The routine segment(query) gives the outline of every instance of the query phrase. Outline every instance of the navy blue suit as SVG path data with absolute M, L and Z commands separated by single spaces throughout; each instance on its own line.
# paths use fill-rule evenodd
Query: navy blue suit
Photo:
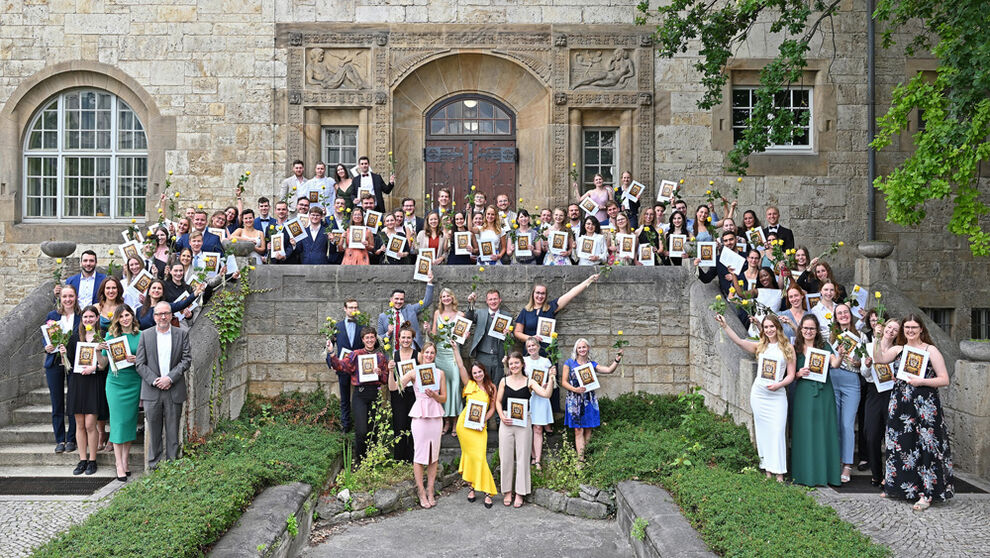
M 99 288 L 107 276 L 97 271 L 94 274 L 95 281 L 93 291 L 93 303 L 95 303 L 98 295 Z M 66 279 L 65 284 L 73 287 L 78 296 L 81 278 L 81 274 L 77 274 Z
M 263 218 L 258 216 L 254 219 L 253 226 L 254 229 L 265 232 L 266 236 L 268 235 L 268 230 L 269 226 L 276 224 L 276 218 L 270 215 L 268 218 Z
M 335 265 L 339 265 L 342 261 L 346 245 L 342 248 L 332 243 L 329 246 L 329 256 L 328 254 L 329 263 Z M 329 231 L 340 230 L 343 228 L 340 223 L 337 222 L 335 215 L 331 215 L 324 219 L 324 224 Z M 342 239 L 342 243 L 346 242 L 346 234 Z
M 337 374 L 340 394 L 341 416 L 341 427 L 346 433 L 351 427 L 350 398 L 351 374 L 334 369 L 331 359 L 335 356 L 340 358 L 341 349 L 357 350 L 364 347 L 360 335 L 361 326 L 355 323 L 352 337 L 347 335 L 347 322 L 345 320 L 338 323 L 338 329 L 335 341 L 335 351 L 332 353 L 328 351 L 326 361 L 329 368 L 335 370 Z
M 312 239 L 309 227 L 305 229 L 306 235 L 296 243 L 294 251 L 298 253 L 298 263 L 303 265 L 322 264 L 329 264 L 328 254 L 329 242 L 325 226 L 321 223 L 320 228 L 315 240 Z
M 45 355 L 44 367 L 50 395 L 52 424 L 56 443 L 76 442 L 76 428 L 74 415 L 68 415 L 68 429 L 66 433 L 65 415 L 65 403 L 66 373 L 64 365 L 57 359 L 57 351 Z M 62 315 L 57 311 L 50 311 L 46 317 L 46 323 L 50 320 L 59 321 Z M 75 314 L 73 324 L 73 332 L 77 331 L 81 322 L 81 315 Z M 67 352 L 65 358 L 72 360 L 73 356 Z
M 216 235 L 208 231 L 203 231 L 203 241 L 202 252 L 218 252 L 222 253 L 224 251 L 219 237 Z M 179 238 L 175 246 L 175 250 L 178 254 L 184 249 L 189 247 L 189 236 L 187 232 Z
M 293 257 L 295 249 L 289 241 L 290 237 L 289 233 L 285 230 L 284 226 L 272 223 L 265 231 L 266 238 L 269 244 L 272 237 L 277 235 L 281 235 L 283 240 L 283 250 L 285 254 L 285 258 L 281 260 L 275 259 L 269 256 L 267 262 L 270 264 L 285 264 L 294 263 Z

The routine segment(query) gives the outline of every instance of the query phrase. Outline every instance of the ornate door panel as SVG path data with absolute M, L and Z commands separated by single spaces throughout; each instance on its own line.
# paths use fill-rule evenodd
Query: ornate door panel
M 515 141 L 515 122 L 513 113 L 498 101 L 477 95 L 460 95 L 443 102 L 428 112 L 426 120 L 426 146 L 424 150 L 426 192 L 430 197 L 425 206 L 429 208 L 435 207 L 436 194 L 442 187 L 449 190 L 458 208 L 462 208 L 472 185 L 485 194 L 489 203 L 494 205 L 497 195 L 505 194 L 514 199 L 516 191 L 516 168 L 519 156 Z

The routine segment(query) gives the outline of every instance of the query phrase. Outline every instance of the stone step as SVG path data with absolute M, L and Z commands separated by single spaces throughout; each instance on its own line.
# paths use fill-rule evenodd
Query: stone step
M 50 395 L 47 387 L 42 387 L 28 392 L 25 397 L 24 404 L 33 406 L 42 405 L 50 406 Z
M 55 466 L 0 466 L 0 478 L 15 477 L 73 477 L 72 471 L 79 458 L 65 465 Z M 107 466 L 103 466 L 102 462 L 98 462 L 98 468 L 96 473 L 92 477 L 112 478 L 116 477 L 116 470 L 113 465 Z M 142 466 L 140 462 L 131 460 L 129 463 L 132 473 L 136 475 L 139 473 Z M 133 476 L 128 480 L 133 480 L 137 477 Z
M 12 422 L 14 425 L 37 424 L 46 424 L 51 425 L 51 417 L 52 409 L 49 401 L 48 403 L 23 406 L 14 410 Z
M 54 444 L 54 435 L 50 423 L 35 423 L 31 424 L 20 424 L 0 427 L 0 444 L 46 443 Z M 139 431 L 136 443 L 142 443 L 143 437 Z
M 22 444 L 8 444 L 0 445 L 0 466 L 67 466 L 71 469 L 78 461 L 78 452 L 67 452 L 60 454 L 54 453 L 54 443 L 26 443 Z M 130 463 L 138 467 L 143 463 L 143 447 L 140 443 L 131 446 L 130 457 Z M 115 459 L 113 454 L 100 452 L 97 456 L 97 462 L 99 466 L 114 466 Z

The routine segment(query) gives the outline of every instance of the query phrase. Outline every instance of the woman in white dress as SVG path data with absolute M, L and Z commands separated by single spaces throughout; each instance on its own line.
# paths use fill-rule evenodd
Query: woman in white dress
M 578 265 L 597 265 L 607 263 L 607 259 L 608 255 L 606 239 L 601 233 L 600 224 L 594 216 L 588 215 L 582 220 L 583 228 L 582 234 L 577 239 L 576 243 L 578 258 Z M 593 244 L 593 249 L 589 252 L 582 252 L 581 248 L 585 240 L 583 239 L 590 239 Z
M 779 482 L 783 482 L 783 474 L 787 472 L 785 431 L 788 411 L 786 390 L 782 388 L 794 381 L 796 360 L 795 351 L 784 335 L 780 322 L 776 316 L 769 314 L 762 319 L 759 342 L 742 339 L 726 323 L 724 316 L 716 314 L 715 318 L 731 340 L 741 348 L 757 357 L 757 374 L 751 389 L 750 400 L 755 426 L 757 448 L 761 466 L 768 478 L 773 474 Z M 772 380 L 762 380 L 760 358 L 762 357 L 762 368 L 775 367 L 776 373 Z
M 242 216 L 242 227 L 235 230 L 231 235 L 231 240 L 236 239 L 239 241 L 247 241 L 255 244 L 252 254 L 254 264 L 259 266 L 262 262 L 262 256 L 266 251 L 265 235 L 262 231 L 255 229 L 253 225 L 255 216 L 253 210 L 249 208 L 243 211 Z
M 533 429 L 533 443 L 531 463 L 536 469 L 541 469 L 541 461 L 544 431 L 552 427 L 553 421 L 553 414 L 550 399 L 539 395 L 534 391 L 530 398 L 530 412 Z M 532 379 L 533 370 L 542 370 L 546 371 L 547 380 L 541 384 L 551 390 L 556 386 L 556 369 L 548 358 L 544 357 L 539 354 L 541 347 L 538 337 L 532 336 L 527 339 L 525 346 L 527 354 L 524 358 L 524 371 L 527 377 Z

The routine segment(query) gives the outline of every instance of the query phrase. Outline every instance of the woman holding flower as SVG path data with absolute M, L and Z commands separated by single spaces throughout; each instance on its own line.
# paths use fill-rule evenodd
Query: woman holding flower
M 498 210 L 493 206 L 488 206 L 484 212 L 484 221 L 482 227 L 477 231 L 479 242 L 479 249 L 478 264 L 483 265 L 492 265 L 501 264 L 501 260 L 507 250 L 507 236 L 502 231 L 498 215 Z M 493 247 L 493 253 L 489 255 L 484 255 L 484 246 L 487 243 Z
M 477 240 L 468 221 L 470 217 L 467 213 L 463 211 L 453 213 L 453 225 L 450 244 L 447 260 L 447 265 L 473 265 L 475 256 L 478 252 Z M 466 232 L 470 233 L 468 247 L 469 254 L 457 254 L 453 242 L 453 233 L 462 233 Z
M 533 443 L 531 464 L 540 470 L 541 464 L 544 428 L 552 426 L 554 420 L 552 408 L 549 398 L 533 393 L 530 399 L 530 415 L 533 427 Z M 526 355 L 524 359 L 526 377 L 532 378 L 533 370 L 546 370 L 546 380 L 545 385 L 551 390 L 556 388 L 556 368 L 548 358 L 540 355 L 540 344 L 536 337 L 531 337 L 525 342 Z
M 794 347 L 797 357 L 797 377 L 791 409 L 791 449 L 792 481 L 805 486 L 840 485 L 840 449 L 837 425 L 837 413 L 831 372 L 824 383 L 808 379 L 811 372 L 807 364 L 809 349 L 813 348 L 829 353 L 830 366 L 837 366 L 841 361 L 843 354 L 835 354 L 831 346 L 823 339 L 817 318 L 811 314 L 805 314 L 797 323 L 798 334 Z
M 104 383 L 99 378 L 97 372 L 107 367 L 107 361 L 101 352 L 96 363 L 79 370 L 74 370 L 70 376 L 68 390 L 68 412 L 74 415 L 80 460 L 73 471 L 74 475 L 84 474 L 91 475 L 97 471 L 96 459 L 100 435 L 97 425 L 98 414 L 106 403 Z M 89 306 L 81 313 L 81 325 L 73 333 L 68 343 L 62 350 L 62 358 L 70 362 L 74 360 L 77 346 L 79 342 L 92 343 L 97 341 L 99 312 L 95 306 Z M 106 349 L 106 344 L 101 342 L 96 349 Z
M 615 240 L 610 248 L 613 252 L 614 257 L 612 263 L 616 265 L 635 265 L 636 261 L 637 247 L 637 242 L 634 237 L 632 256 L 618 257 L 618 250 L 619 248 Z M 635 236 L 634 232 L 631 228 L 631 224 L 627 215 L 623 212 L 619 212 L 615 217 L 614 221 L 615 229 L 615 234 L 627 234 Z M 614 240 L 617 236 L 611 235 Z
M 784 331 L 784 335 L 794 342 L 798 335 L 799 326 L 798 325 L 807 313 L 807 304 L 804 291 L 797 283 L 793 283 L 785 290 L 785 298 L 788 308 L 777 313 L 777 315 L 782 325 Z
M 415 332 L 407 322 L 400 327 L 397 345 L 389 362 L 390 373 L 388 383 L 392 408 L 392 432 L 398 438 L 393 450 L 394 457 L 397 461 L 412 462 L 414 454 L 413 444 L 410 432 L 411 426 L 411 420 L 409 412 L 417 399 L 412 384 L 404 387 L 399 386 L 397 374 L 397 363 L 411 360 L 418 360 L 419 352 L 413 344 Z
M 550 244 L 551 239 L 550 234 L 551 231 L 561 231 L 570 233 L 570 224 L 566 222 L 566 215 L 563 209 L 558 207 L 553 210 L 550 225 L 546 230 L 544 234 L 547 242 L 547 249 L 543 264 L 546 265 L 571 265 L 570 255 L 575 246 L 574 237 L 570 234 L 567 235 L 566 245 L 563 252 L 556 254 L 551 251 Z
M 691 235 L 698 241 L 712 241 L 713 237 L 710 231 L 709 227 L 713 226 L 711 222 L 711 218 L 708 206 L 702 205 L 697 207 L 695 218 L 691 226 Z
M 443 404 L 448 400 L 447 384 L 443 370 L 438 368 L 439 391 L 415 389 L 416 400 L 409 412 L 411 419 L 411 428 L 414 445 L 413 472 L 421 508 L 430 508 L 436 505 L 435 494 L 435 483 L 438 467 L 442 430 Z M 432 343 L 426 343 L 419 354 L 419 364 L 433 363 L 436 355 L 436 346 Z M 400 377 L 399 386 L 401 388 L 416 381 L 417 371 L 413 370 Z M 427 476 L 425 491 L 423 486 L 424 468 Z
M 699 240 L 695 236 L 688 227 L 685 215 L 680 211 L 673 211 L 669 219 L 668 227 L 663 239 L 662 245 L 660 246 L 661 262 L 664 265 L 680 266 L 683 260 L 681 257 L 671 258 L 667 256 L 667 247 L 669 243 L 670 236 L 675 234 L 684 235 L 690 239 Z
M 115 459 L 117 480 L 125 482 L 130 474 L 128 461 L 131 444 L 136 438 L 137 420 L 142 380 L 138 374 L 135 365 L 140 335 L 134 311 L 128 306 L 123 305 L 118 308 L 108 331 L 109 337 L 113 338 L 122 337 L 126 339 L 131 353 L 125 360 L 133 365 L 119 370 L 111 362 L 110 367 L 111 372 L 106 379 L 106 396 L 110 413 L 110 435 L 109 442 L 113 444 Z M 104 349 L 103 354 L 109 359 L 108 351 Z
M 434 251 L 434 255 L 433 264 L 439 264 L 443 262 L 447 255 L 448 247 L 447 240 L 443 233 L 440 222 L 440 218 L 438 214 L 434 212 L 430 212 L 427 216 L 424 223 L 423 230 L 419 232 L 416 238 L 416 252 L 422 253 L 424 250 L 431 249 Z
M 520 256 L 516 253 L 515 246 L 515 242 L 510 244 L 509 251 L 514 262 L 520 264 L 536 264 L 541 261 L 540 257 L 543 252 L 543 243 L 540 236 L 539 231 L 532 227 L 531 218 L 529 213 L 526 209 L 520 208 L 516 218 L 518 229 L 516 229 L 516 237 L 528 237 L 531 256 Z
M 948 386 L 950 381 L 943 355 L 933 343 L 923 321 L 912 313 L 904 318 L 896 340 L 884 338 L 874 350 L 874 363 L 893 363 L 907 346 L 928 353 L 929 358 L 927 366 L 920 377 L 913 377 L 908 380 L 897 379 L 891 392 L 886 429 L 886 446 L 888 450 L 885 469 L 884 496 L 909 499 L 919 498 L 912 508 L 917 511 L 927 509 L 933 500 L 944 501 L 954 496 L 953 471 L 948 430 L 945 424 L 938 388 Z
M 99 325 L 101 329 L 105 331 L 109 326 L 113 316 L 114 311 L 121 305 L 125 303 L 124 298 L 124 288 L 120 281 L 115 277 L 109 275 L 101 284 L 98 288 L 96 306 L 100 314 Z
M 66 414 L 65 397 L 66 375 L 73 361 L 61 356 L 61 349 L 66 348 L 60 344 L 47 344 L 44 348 L 46 355 L 44 361 L 45 376 L 50 396 L 52 425 L 56 444 L 55 453 L 76 450 L 76 427 L 74 414 L 68 413 L 68 431 L 65 422 Z M 59 329 L 66 338 L 80 326 L 81 314 L 75 289 L 70 285 L 63 285 L 59 294 L 59 304 L 57 309 L 49 312 L 46 318 L 46 327 L 51 327 L 57 324 Z
M 447 288 L 443 288 L 439 295 L 439 302 L 433 316 L 432 325 L 433 336 L 437 345 L 435 349 L 437 367 L 443 371 L 447 382 L 446 393 L 459 394 L 461 390 L 459 370 L 464 368 L 459 348 L 452 337 L 454 320 L 458 317 L 463 317 L 464 313 L 458 310 L 458 302 L 453 292 Z M 457 417 L 460 413 L 463 405 L 461 397 L 449 397 L 444 404 L 443 434 L 453 431 Z M 455 437 L 457 432 L 452 432 Z
M 147 268 L 156 278 L 163 279 L 165 276 L 167 264 L 171 255 L 171 248 L 169 244 L 169 231 L 163 226 L 158 226 L 153 233 L 154 239 L 153 244 L 149 245 L 145 248 L 147 258 L 146 261 Z
M 613 199 L 613 190 L 605 185 L 603 176 L 600 174 L 595 174 L 593 177 L 594 188 L 584 193 L 577 202 L 579 203 L 586 198 L 591 198 L 598 206 L 600 210 L 593 216 L 600 222 L 607 220 L 608 216 L 605 210 L 605 203 Z M 576 182 L 573 188 L 577 188 Z
M 783 475 L 787 472 L 786 445 L 785 433 L 786 429 L 788 409 L 786 390 L 781 389 L 795 380 L 795 350 L 784 336 L 782 326 L 775 315 L 767 315 L 762 319 L 759 340 L 755 342 L 741 338 L 726 322 L 724 316 L 716 314 L 715 318 L 731 341 L 747 352 L 765 361 L 770 360 L 776 362 L 777 378 L 767 386 L 761 382 L 759 370 L 750 392 L 750 402 L 753 414 L 760 465 L 769 479 L 773 474 L 779 482 L 783 482 Z
M 580 461 L 584 461 L 584 454 L 586 446 L 592 436 L 593 429 L 601 425 L 599 406 L 595 392 L 589 391 L 581 385 L 575 369 L 582 365 L 590 363 L 596 374 L 610 374 L 615 370 L 621 361 L 624 352 L 620 348 L 612 363 L 606 366 L 602 366 L 593 359 L 590 352 L 590 346 L 586 339 L 581 338 L 576 341 L 569 359 L 565 361 L 562 370 L 562 374 L 565 379 L 561 384 L 567 391 L 565 402 L 565 426 L 575 429 L 575 447 Z
M 345 248 L 344 255 L 340 265 L 369 265 L 370 261 L 369 254 L 375 248 L 374 237 L 369 228 L 364 230 L 363 247 L 356 247 L 352 248 L 349 241 L 350 229 L 348 229 L 346 234 L 342 235 L 341 239 L 341 243 Z M 364 226 L 364 220 L 363 209 L 359 206 L 354 206 L 351 211 L 350 218 L 350 227 Z M 342 247 L 338 246 L 338 250 Z
M 638 245 L 649 244 L 652 248 L 654 260 L 656 260 L 658 256 L 662 251 L 660 244 L 663 239 L 663 232 L 653 207 L 646 206 L 642 209 L 638 217 L 639 226 L 634 233 L 637 237 Z
M 590 265 L 592 266 L 607 263 L 608 252 L 606 238 L 602 235 L 599 221 L 593 215 L 586 215 L 582 221 L 583 227 L 583 232 L 577 237 L 576 244 L 579 247 L 586 239 L 590 239 L 593 243 L 594 249 L 585 256 L 583 252 L 578 252 L 578 265 Z
M 413 259 L 410 254 L 411 230 L 403 226 L 402 221 L 398 221 L 394 214 L 386 214 L 383 219 L 383 227 L 378 233 L 378 241 L 379 248 L 375 251 L 381 264 L 392 265 L 405 265 L 414 264 Z M 406 239 L 405 250 L 397 254 L 398 258 L 387 255 L 386 252 L 388 248 L 389 238 L 394 236 L 402 237 Z
M 363 458 L 367 448 L 367 439 L 370 428 L 372 408 L 377 398 L 380 387 L 388 385 L 387 373 L 389 369 L 387 354 L 378 349 L 378 337 L 374 328 L 365 326 L 361 329 L 360 334 L 363 347 L 352 352 L 341 358 L 334 356 L 329 357 L 331 367 L 344 373 L 350 374 L 352 400 L 351 405 L 351 414 L 355 435 L 355 457 L 358 462 Z M 361 382 L 358 372 L 358 357 L 367 354 L 376 355 L 376 373 L 378 377 L 375 381 Z M 331 349 L 336 342 L 335 338 L 331 338 Z M 335 350 L 330 355 L 337 354 Z

